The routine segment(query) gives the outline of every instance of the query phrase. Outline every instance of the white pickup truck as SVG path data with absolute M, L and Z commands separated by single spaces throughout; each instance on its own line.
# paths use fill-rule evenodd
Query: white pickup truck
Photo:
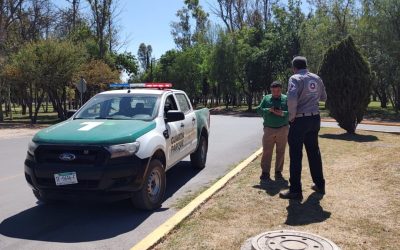
M 151 210 L 159 207 L 163 203 L 166 186 L 165 172 L 190 154 L 192 166 L 201 169 L 205 167 L 206 162 L 210 129 L 210 115 L 208 109 L 194 110 L 187 96 L 183 91 L 170 89 L 171 84 L 150 83 L 132 86 L 141 88 L 114 90 L 97 94 L 67 120 L 42 130 L 36 134 L 29 145 L 25 166 L 25 176 L 28 183 L 32 188 L 34 195 L 42 202 L 61 200 L 92 199 L 108 200 L 131 199 L 135 206 L 142 209 Z

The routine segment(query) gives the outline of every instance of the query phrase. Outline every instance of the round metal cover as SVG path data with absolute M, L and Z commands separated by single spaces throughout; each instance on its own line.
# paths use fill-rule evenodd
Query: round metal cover
M 303 232 L 286 230 L 281 230 L 279 231 L 265 232 L 253 238 L 251 242 L 252 250 L 317 250 L 341 250 L 338 246 L 331 241 L 327 239 L 317 235 Z

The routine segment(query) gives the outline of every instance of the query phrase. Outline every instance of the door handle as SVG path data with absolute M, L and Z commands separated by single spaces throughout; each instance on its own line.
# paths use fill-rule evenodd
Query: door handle
M 192 118 L 193 123 L 195 121 L 197 120 L 194 118 Z
M 184 124 L 182 122 L 180 126 L 182 129 L 184 126 Z

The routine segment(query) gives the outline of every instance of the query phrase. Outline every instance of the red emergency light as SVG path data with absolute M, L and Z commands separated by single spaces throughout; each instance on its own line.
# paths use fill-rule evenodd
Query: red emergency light
M 168 88 L 172 88 L 172 83 L 145 83 L 145 87 L 148 88 L 162 88 L 160 89 Z
M 150 88 L 165 89 L 172 88 L 172 83 L 131 83 L 130 86 L 132 88 Z

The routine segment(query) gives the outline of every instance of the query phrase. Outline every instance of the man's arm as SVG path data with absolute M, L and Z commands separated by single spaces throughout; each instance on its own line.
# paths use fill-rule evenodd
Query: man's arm
M 289 121 L 293 121 L 295 118 L 297 113 L 298 95 L 299 85 L 297 80 L 293 77 L 292 76 L 289 80 L 288 87 L 287 98 L 289 117 Z
M 326 102 L 325 101 L 327 100 L 327 96 L 325 87 L 323 82 L 322 79 L 320 79 L 321 85 L 320 101 Z
M 256 109 L 256 111 L 259 115 L 263 116 L 265 107 L 266 105 L 266 101 L 264 96 L 260 104 Z

